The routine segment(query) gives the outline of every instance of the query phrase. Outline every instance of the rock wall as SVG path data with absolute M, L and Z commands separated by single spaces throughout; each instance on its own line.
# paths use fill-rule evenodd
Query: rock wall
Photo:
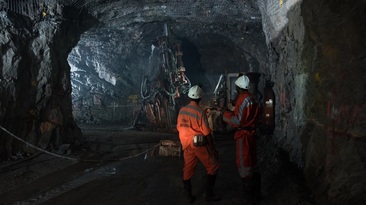
M 321 204 L 364 204 L 366 200 L 366 168 L 365 164 L 366 154 L 366 115 L 365 98 L 366 94 L 365 85 L 365 39 L 366 29 L 363 23 L 366 22 L 363 14 L 366 8 L 365 3 L 351 4 L 346 2 L 325 0 L 317 1 L 280 1 L 268 0 L 260 3 L 263 19 L 263 24 L 268 46 L 271 51 L 271 61 L 270 72 L 275 85 L 276 99 L 276 131 L 274 137 L 278 144 L 289 153 L 291 160 L 304 170 L 308 184 Z
M 302 17 L 297 13 L 300 13 L 300 5 L 290 1 L 282 5 L 277 1 L 264 1 L 261 6 L 263 14 L 263 30 L 265 31 L 267 43 L 270 51 L 270 59 L 271 64 L 267 75 L 271 76 L 270 80 L 274 82 L 274 89 L 276 93 L 276 123 L 277 131 L 275 137 L 278 142 L 283 148 L 289 152 L 290 160 L 301 166 L 303 165 L 302 153 L 302 147 L 298 133 L 301 133 L 306 121 L 303 109 L 306 92 L 307 74 L 305 70 L 305 66 L 299 57 L 303 51 L 304 31 L 304 27 Z
M 80 35 L 87 27 L 89 20 L 82 23 L 84 14 L 72 8 L 48 7 L 48 12 L 36 19 L 32 19 L 5 9 L 0 10 L 0 43 L 1 47 L 0 76 L 0 125 L 16 136 L 41 148 L 56 149 L 62 144 L 68 144 L 75 143 L 81 136 L 80 129 L 76 126 L 72 114 L 70 68 L 67 61 L 68 54 L 78 41 Z M 29 146 L 17 140 L 2 130 L 0 134 L 0 159 L 8 159 L 9 157 L 34 152 Z

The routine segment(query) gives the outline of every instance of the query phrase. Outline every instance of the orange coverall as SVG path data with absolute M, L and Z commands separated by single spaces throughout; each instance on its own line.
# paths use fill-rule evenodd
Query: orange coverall
M 237 130 L 234 135 L 234 138 L 236 142 L 236 165 L 239 171 L 239 175 L 243 178 L 247 178 L 252 177 L 257 162 L 256 149 L 255 128 L 259 114 L 259 104 L 256 98 L 247 91 L 242 92 L 244 93 L 240 93 L 235 104 L 235 108 L 233 112 L 229 111 L 225 111 L 223 115 L 223 120 Z
M 177 128 L 184 155 L 183 180 L 189 180 L 194 174 L 195 168 L 199 159 L 205 167 L 208 175 L 212 175 L 217 174 L 219 168 L 219 164 L 217 158 L 215 158 L 214 153 L 213 147 L 208 145 L 200 147 L 195 147 L 193 144 L 193 137 L 196 135 L 201 135 L 206 136 L 211 134 L 211 130 L 208 124 L 207 117 L 205 113 L 198 105 L 195 101 L 191 101 L 189 104 L 181 108 L 178 115 L 177 124 Z

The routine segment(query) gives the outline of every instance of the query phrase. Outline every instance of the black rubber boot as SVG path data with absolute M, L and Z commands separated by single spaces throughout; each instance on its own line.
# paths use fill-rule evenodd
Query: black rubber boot
M 261 193 L 261 177 L 260 173 L 254 173 L 253 177 L 254 183 L 254 197 L 256 202 L 259 202 L 261 199 L 262 198 Z
M 254 183 L 255 185 L 254 177 L 250 178 L 242 178 L 243 190 L 243 199 L 244 199 L 243 203 L 245 204 L 252 205 L 256 204 L 255 201 L 255 196 Z
M 219 195 L 215 195 L 213 191 L 214 185 L 215 185 L 216 177 L 218 175 L 207 175 L 207 179 L 206 181 L 204 193 L 204 197 L 205 201 L 217 201 L 221 200 L 221 197 Z
M 186 200 L 186 202 L 192 204 L 194 202 L 195 198 L 192 194 L 191 180 L 190 179 L 188 180 L 183 180 L 184 190 L 184 196 Z

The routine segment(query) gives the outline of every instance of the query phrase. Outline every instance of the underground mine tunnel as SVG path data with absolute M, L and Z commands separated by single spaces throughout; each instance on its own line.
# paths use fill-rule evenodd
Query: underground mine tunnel
M 183 162 L 176 125 L 178 110 L 188 102 L 187 94 L 190 87 L 200 85 L 205 93 L 199 105 L 206 110 L 221 165 L 215 185 L 215 192 L 221 195 L 221 200 L 211 204 L 234 204 L 235 199 L 241 197 L 242 189 L 239 175 L 235 167 L 235 147 L 234 134 L 221 119 L 218 107 L 231 108 L 236 94 L 234 81 L 240 74 L 246 74 L 251 80 L 250 91 L 259 99 L 262 115 L 257 142 L 258 168 L 262 176 L 261 204 L 366 204 L 366 198 L 366 37 L 366 1 L 314 0 L 148 0 L 97 0 L 0 0 L 0 160 L 0 204 L 184 204 L 182 177 Z M 195 204 L 203 204 L 201 178 L 206 173 L 199 163 L 192 181 L 192 191 L 197 197 Z

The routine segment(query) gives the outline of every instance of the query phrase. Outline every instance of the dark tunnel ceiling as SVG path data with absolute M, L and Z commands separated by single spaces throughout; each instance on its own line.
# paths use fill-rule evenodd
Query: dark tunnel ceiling
M 198 1 L 194 0 L 174 1 L 165 1 L 161 0 L 149 1 L 123 0 L 125 1 L 87 1 L 80 9 L 85 9 L 97 19 L 100 23 L 82 35 L 78 44 L 70 54 L 68 60 L 74 72 L 76 67 L 79 73 L 89 73 L 88 76 L 73 82 L 81 92 L 77 94 L 76 87 L 72 87 L 75 95 L 83 95 L 83 83 L 87 90 L 91 87 L 96 91 L 114 96 L 125 97 L 133 93 L 139 93 L 141 78 L 141 67 L 147 64 L 151 50 L 151 41 L 163 33 L 163 27 L 166 22 L 171 36 L 183 42 L 182 48 L 184 52 L 183 63 L 193 67 L 187 67 L 187 75 L 191 75 L 192 79 L 209 85 L 209 90 L 214 87 L 219 74 L 225 72 L 251 71 L 260 72 L 260 64 L 265 66 L 267 59 L 267 48 L 262 28 L 260 12 L 256 4 L 249 0 L 242 1 L 222 0 L 212 0 Z M 200 57 L 199 66 L 194 59 Z M 113 78 L 111 83 L 105 78 Z M 126 88 L 132 93 L 125 93 Z M 211 75 L 212 79 L 206 76 Z

